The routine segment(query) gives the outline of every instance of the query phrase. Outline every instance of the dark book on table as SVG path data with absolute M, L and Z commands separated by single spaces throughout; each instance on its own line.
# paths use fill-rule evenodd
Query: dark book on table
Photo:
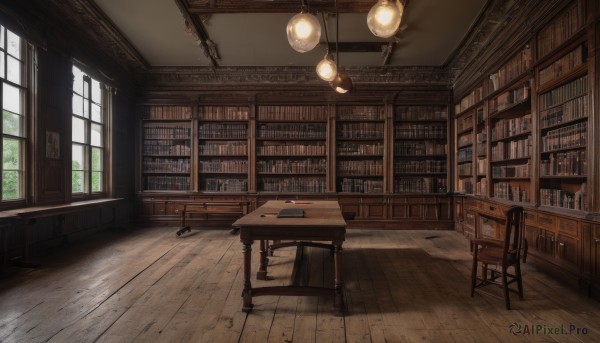
M 295 208 L 286 208 L 280 210 L 277 216 L 279 218 L 300 218 L 304 217 L 304 211 L 303 209 Z

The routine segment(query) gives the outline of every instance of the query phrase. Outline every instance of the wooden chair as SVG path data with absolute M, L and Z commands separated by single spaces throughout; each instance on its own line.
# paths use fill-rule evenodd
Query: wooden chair
M 497 240 L 477 238 L 472 240 L 473 261 L 472 270 L 471 297 L 473 297 L 476 291 L 504 299 L 506 308 L 510 310 L 510 303 L 509 292 L 516 292 L 521 300 L 523 297 L 523 289 L 520 262 L 522 257 L 525 263 L 527 252 L 527 243 L 523 237 L 524 226 L 523 215 L 523 208 L 520 206 L 511 206 L 505 213 L 506 219 L 503 240 Z M 502 293 L 494 292 L 489 288 L 495 286 L 500 286 Z M 477 277 L 478 264 L 481 264 L 482 273 L 481 277 Z M 517 284 L 517 290 L 508 286 L 516 282 Z M 515 270 L 511 273 L 508 271 L 511 267 Z

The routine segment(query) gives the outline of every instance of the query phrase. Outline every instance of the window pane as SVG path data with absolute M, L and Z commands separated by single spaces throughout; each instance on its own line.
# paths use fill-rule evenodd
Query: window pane
M 4 52 L 0 52 L 0 78 L 4 78 L 5 77 L 4 70 L 5 56 Z
M 77 95 L 74 94 L 72 98 L 72 108 L 73 114 L 80 115 L 78 116 L 83 116 L 83 100 L 81 96 Z
M 100 147 L 103 146 L 102 142 L 103 126 L 98 124 L 92 124 L 91 127 L 91 145 Z
M 3 111 L 3 133 L 12 135 L 17 136 L 22 136 L 22 116 L 6 111 Z
M 0 49 L 4 49 L 5 48 L 4 33 L 5 28 L 2 26 L 0 26 Z
M 7 52 L 12 55 L 19 59 L 21 58 L 21 41 L 20 37 L 11 32 L 12 31 L 7 30 Z
M 83 100 L 83 117 L 88 118 L 89 118 L 90 106 L 90 101 L 84 97 Z
M 12 57 L 8 57 L 7 66 L 7 79 L 17 84 L 21 84 L 21 62 L 18 60 Z
M 92 192 L 100 192 L 103 190 L 102 175 L 104 173 L 100 172 L 92 172 Z
M 97 81 L 93 79 L 92 80 L 92 85 L 91 83 L 92 93 L 92 101 L 96 103 L 101 103 L 101 90 L 100 83 Z
M 89 77 L 84 77 L 83 90 L 83 96 L 85 99 L 89 99 Z
M 84 146 L 76 144 L 72 144 L 72 170 L 75 171 L 79 171 L 86 170 L 85 155 L 85 151 Z
M 83 72 L 79 69 L 77 67 L 73 66 L 73 78 L 74 76 L 73 83 L 73 89 L 74 93 L 76 93 L 80 95 L 83 95 Z
M 21 109 L 21 98 L 19 89 L 5 83 L 3 85 L 3 109 L 7 110 L 14 113 L 22 114 Z
M 92 106 L 91 111 L 92 109 L 92 115 L 91 119 L 96 122 L 102 123 L 103 122 L 102 118 L 101 107 L 96 104 L 93 103 Z
M 2 200 L 11 200 L 18 199 L 22 198 L 21 192 L 22 178 L 22 172 L 18 171 L 10 171 L 4 170 L 2 174 Z
M 85 173 L 81 171 L 72 171 L 72 192 L 75 193 L 81 193 L 85 191 L 84 185 L 86 184 L 85 179 Z
M 103 149 L 96 148 L 92 148 L 92 171 L 102 171 L 103 169 L 103 161 L 102 159 Z
M 80 143 L 87 143 L 85 128 L 85 120 L 80 118 L 74 117 L 72 117 L 72 141 Z
M 21 153 L 20 145 L 20 141 L 15 139 L 3 138 L 3 170 L 17 170 L 21 169 L 21 160 L 20 151 Z

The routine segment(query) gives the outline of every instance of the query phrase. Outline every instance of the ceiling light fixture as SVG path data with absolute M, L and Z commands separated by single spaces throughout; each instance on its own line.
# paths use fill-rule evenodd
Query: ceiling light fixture
M 330 82 L 330 86 L 338 93 L 344 94 L 348 92 L 353 89 L 353 84 L 351 78 L 347 75 L 342 72 L 339 67 L 339 44 L 338 46 L 339 40 L 339 14 L 337 8 L 337 0 L 335 0 L 336 18 L 336 60 L 337 74 L 334 79 Z
M 317 64 L 316 69 L 317 74 L 322 80 L 330 82 L 334 80 L 337 74 L 337 66 L 334 60 L 333 62 L 332 56 L 329 51 L 329 46 L 328 33 L 326 21 L 323 13 L 321 13 L 324 25 L 326 41 L 327 46 L 326 51 L 325 57 Z
M 290 46 L 295 50 L 302 53 L 310 51 L 319 43 L 321 35 L 321 27 L 317 18 L 312 14 L 305 11 L 304 1 L 302 0 L 302 7 L 301 12 L 290 19 L 287 25 L 287 36 Z
M 398 0 L 396 2 L 387 0 L 379 0 L 370 10 L 367 16 L 367 24 L 371 32 L 376 36 L 383 38 L 388 38 L 394 35 L 399 29 L 404 9 L 404 5 Z

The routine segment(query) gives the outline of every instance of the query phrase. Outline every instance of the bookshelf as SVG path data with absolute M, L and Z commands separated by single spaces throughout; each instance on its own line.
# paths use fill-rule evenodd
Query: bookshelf
M 385 106 L 358 106 L 342 105 L 337 107 L 336 120 L 336 188 L 338 192 L 351 193 L 384 193 L 384 144 L 385 122 Z
M 240 193 L 248 191 L 249 154 L 248 143 L 248 130 L 249 108 L 245 106 L 200 106 L 198 110 L 198 175 L 199 191 L 206 192 Z
M 474 176 L 475 181 L 474 190 L 474 194 L 480 196 L 488 196 L 488 136 L 486 124 L 487 124 L 487 112 L 483 106 L 480 106 L 475 109 L 475 144 L 474 148 L 475 172 Z
M 440 105 L 438 106 L 395 106 L 394 111 L 394 174 L 393 193 L 447 193 L 447 129 L 448 111 L 447 106 Z
M 146 191 L 190 191 L 191 159 L 191 107 L 187 106 L 163 105 L 144 105 L 142 111 L 142 140 L 143 138 L 141 165 L 142 175 L 141 188 Z
M 261 192 L 302 193 L 326 193 L 327 159 L 327 132 L 328 106 L 294 106 L 264 105 L 258 107 L 257 119 L 256 150 L 256 160 L 257 190 Z
M 476 169 L 478 160 L 473 157 L 477 155 L 477 148 L 476 141 L 477 137 L 483 138 L 483 136 L 477 136 L 475 126 L 479 115 L 482 120 L 484 114 L 482 110 L 484 95 L 484 89 L 483 84 L 480 84 L 455 104 L 455 127 L 456 139 L 455 143 L 456 149 L 455 163 L 456 179 L 455 190 L 460 193 L 467 194 L 474 194 L 477 184 Z

